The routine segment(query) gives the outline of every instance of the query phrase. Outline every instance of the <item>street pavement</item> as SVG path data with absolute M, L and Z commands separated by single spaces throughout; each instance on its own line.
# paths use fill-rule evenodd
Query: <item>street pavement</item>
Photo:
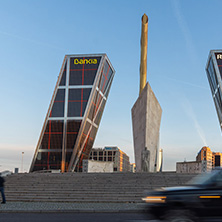
M 73 213 L 99 213 L 103 212 L 103 213 L 107 212 L 122 213 L 133 213 L 143 212 L 144 210 L 144 204 L 134 203 L 73 203 L 61 202 L 57 203 L 53 202 L 8 202 L 5 204 L 1 204 L 0 207 L 0 213 L 51 213 L 57 213 L 61 212 L 66 213 L 72 212 Z
M 71 221 L 78 222 L 110 222 L 143 222 L 147 221 L 143 214 L 139 213 L 18 213 L 14 214 L 10 213 L 4 213 L 0 214 L 0 221 L 7 222 L 40 222 L 38 221 L 45 222 L 73 222 Z
M 0 204 L 0 221 L 9 222 L 40 222 L 38 221 L 44 222 L 46 221 L 49 222 L 73 221 L 78 222 L 91 222 L 93 221 L 100 222 L 160 222 L 156 220 L 152 220 L 150 216 L 145 212 L 145 208 L 143 204 L 127 203 L 59 203 L 37 202 L 9 202 L 5 204 Z M 207 219 L 202 221 L 209 222 L 221 222 L 221 219 Z
M 0 221 L 7 222 L 40 222 L 38 221 L 45 222 L 73 222 L 71 221 L 78 222 L 105 222 L 158 222 L 162 222 L 164 221 L 151 220 L 148 216 L 143 214 L 144 213 L 133 213 L 127 212 L 129 213 L 1 213 L 0 216 Z M 203 222 L 221 222 L 221 220 L 213 219 L 209 220 L 203 220 Z

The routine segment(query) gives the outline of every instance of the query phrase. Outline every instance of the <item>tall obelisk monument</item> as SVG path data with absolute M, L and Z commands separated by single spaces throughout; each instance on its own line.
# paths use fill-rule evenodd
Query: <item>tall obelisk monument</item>
M 139 92 L 140 94 L 146 85 L 147 81 L 147 55 L 148 37 L 148 18 L 146 14 L 145 13 L 142 17 L 142 24 L 141 39 L 141 43 L 140 41 L 141 46 L 141 50 L 140 65 L 140 90 Z
M 156 172 L 158 155 L 159 151 L 159 136 L 160 126 L 162 111 L 161 107 L 158 101 L 147 80 L 147 59 L 148 25 L 148 18 L 145 13 L 142 17 L 141 45 L 140 71 L 140 89 L 139 96 L 132 108 L 131 112 L 132 114 L 133 131 L 134 149 L 136 168 L 136 172 Z

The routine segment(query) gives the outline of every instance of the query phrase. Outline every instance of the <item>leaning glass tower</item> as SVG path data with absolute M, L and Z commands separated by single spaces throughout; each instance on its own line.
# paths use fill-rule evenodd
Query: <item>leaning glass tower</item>
M 93 55 L 66 55 L 64 59 L 58 79 L 45 120 L 38 142 L 30 169 L 30 172 L 46 170 L 61 170 L 61 172 L 76 171 L 82 172 L 82 160 L 88 158 L 95 139 L 96 135 L 112 82 L 115 72 L 106 54 L 99 54 Z
M 211 50 L 209 54 L 208 60 L 207 62 L 206 69 L 207 75 L 211 90 L 213 98 L 217 113 L 221 129 L 222 129 L 222 50 Z

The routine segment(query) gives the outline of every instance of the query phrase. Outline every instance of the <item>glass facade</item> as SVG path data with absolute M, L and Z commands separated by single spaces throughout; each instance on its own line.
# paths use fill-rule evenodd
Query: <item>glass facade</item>
M 209 56 L 207 63 L 206 70 L 207 75 L 209 83 L 211 90 L 212 95 L 216 109 L 220 125 L 220 126 L 222 130 L 222 50 L 211 50 Z
M 61 170 L 62 172 L 73 171 L 82 171 L 82 163 L 83 159 L 88 159 L 93 145 L 109 92 L 110 88 L 115 72 L 108 58 L 104 53 L 99 55 L 69 55 L 65 56 L 55 89 L 53 95 L 46 117 L 43 127 L 36 149 L 30 169 L 30 172 L 46 170 Z

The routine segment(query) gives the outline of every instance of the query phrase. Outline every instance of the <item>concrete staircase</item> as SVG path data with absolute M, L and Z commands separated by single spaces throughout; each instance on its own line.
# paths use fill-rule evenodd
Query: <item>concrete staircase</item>
M 168 186 L 178 186 L 183 185 L 196 175 L 194 174 L 177 174 L 174 172 L 165 172 L 163 173 L 87 173 L 63 173 L 63 174 L 47 173 L 14 174 L 6 177 L 5 190 L 7 201 L 19 201 L 42 202 L 88 202 L 130 203 L 135 203 L 142 202 L 141 200 L 144 190 L 146 190 Z

